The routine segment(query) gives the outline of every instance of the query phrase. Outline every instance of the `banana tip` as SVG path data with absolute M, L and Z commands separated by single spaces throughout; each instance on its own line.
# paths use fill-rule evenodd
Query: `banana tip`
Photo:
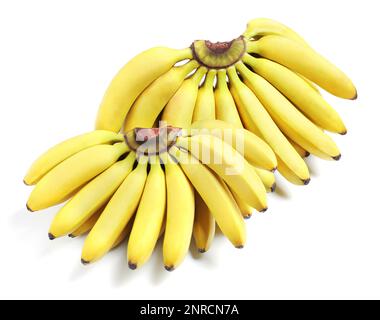
M 128 265 L 131 270 L 136 270 L 137 268 L 137 264 L 136 263 L 128 262 Z
M 48 236 L 49 239 L 52 240 L 56 239 L 56 237 L 51 233 L 49 233 Z
M 332 157 L 333 160 L 338 161 L 341 159 L 342 155 L 340 153 L 338 156 Z
M 351 101 L 352 99 L 353 101 L 358 99 L 358 93 L 356 90 L 355 96 L 352 98 L 351 97 Z
M 81 259 L 81 263 L 85 266 L 90 264 L 90 262 L 83 259 Z
M 272 169 L 271 172 L 274 173 L 276 172 L 278 168 L 276 167 Z
M 165 269 L 169 272 L 173 272 L 175 269 L 175 267 L 173 266 L 165 266 Z
M 69 234 L 68 237 L 72 238 L 76 238 L 76 236 L 72 234 Z
M 26 207 L 29 212 L 34 212 L 33 208 L 32 210 L 31 208 L 27 202 Z
M 275 192 L 275 191 L 277 187 L 277 185 L 278 184 L 274 183 L 271 188 L 271 191 L 272 193 Z
M 247 220 L 249 220 L 252 216 L 252 214 L 246 214 L 248 215 L 244 215 L 244 219 Z
M 238 249 L 243 249 L 244 247 L 244 245 L 239 245 L 235 247 Z
M 31 184 L 26 181 L 26 179 L 24 179 L 23 182 L 26 186 L 30 186 Z
M 202 248 L 198 248 L 198 252 L 204 254 L 202 253 L 206 253 L 206 249 Z
M 309 178 L 310 179 L 303 180 L 303 183 L 305 186 L 310 184 L 311 179 Z
M 265 213 L 268 209 L 268 207 L 264 208 L 260 211 L 258 212 L 262 213 Z

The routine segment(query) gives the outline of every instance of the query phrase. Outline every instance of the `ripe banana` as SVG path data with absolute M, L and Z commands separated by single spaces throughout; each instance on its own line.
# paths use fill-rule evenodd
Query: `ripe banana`
M 199 67 L 195 73 L 191 78 L 185 80 L 181 86 L 175 94 L 170 100 L 164 110 L 162 116 L 160 120 L 166 122 L 166 125 L 169 125 L 182 128 L 190 126 L 193 116 L 194 109 L 198 93 L 198 87 L 201 80 L 207 71 L 207 69 L 203 67 Z
M 299 155 L 277 126 L 263 106 L 253 93 L 245 84 L 241 82 L 234 68 L 229 68 L 228 72 L 231 82 L 230 88 L 246 128 L 263 138 L 272 148 L 277 156 L 277 159 L 280 159 L 289 166 L 294 173 L 302 180 L 306 180 L 310 179 L 310 176 L 308 168 L 304 161 Z
M 274 192 L 276 188 L 276 182 L 274 173 L 270 171 L 263 169 L 254 167 L 254 169 L 259 177 L 263 183 L 265 187 L 267 192 Z
M 248 162 L 258 167 L 271 171 L 276 169 L 277 165 L 277 161 L 276 156 L 267 143 L 253 133 L 245 129 L 241 128 L 220 120 L 205 120 L 203 121 L 197 121 L 191 125 L 190 134 L 207 133 L 222 138 L 225 142 L 230 144 L 246 158 Z
M 147 161 L 140 158 L 137 167 L 129 174 L 111 199 L 97 222 L 87 237 L 85 241 L 82 253 L 82 263 L 86 264 L 94 262 L 98 260 L 106 254 L 112 247 L 134 214 L 140 201 L 141 196 L 143 192 L 147 176 Z
M 258 54 L 263 57 L 274 61 L 304 76 L 332 94 L 341 98 L 355 100 L 357 97 L 357 91 L 351 80 L 339 69 L 323 57 L 311 49 L 290 39 L 275 35 L 270 35 L 248 43 L 248 52 Z
M 339 114 L 325 101 L 321 95 L 306 82 L 303 78 L 281 65 L 266 59 L 261 59 L 255 58 L 249 55 L 245 55 L 243 61 L 251 67 L 252 67 L 255 72 L 264 78 L 274 86 L 311 120 L 320 127 L 329 131 L 341 134 L 346 134 L 347 130 Z
M 137 212 L 128 244 L 127 254 L 127 258 L 130 269 L 133 270 L 142 266 L 150 257 L 156 245 L 164 221 L 166 205 L 166 195 L 165 174 L 162 169 L 159 161 L 154 162 L 156 163 L 151 164 L 150 169 L 145 186 Z
M 148 128 L 152 126 L 163 109 L 171 98 L 177 91 L 188 74 L 198 66 L 198 63 L 194 61 L 190 61 L 184 65 L 178 67 L 174 67 L 169 71 L 161 76 L 142 92 L 135 102 L 127 115 L 124 127 L 124 131 L 127 132 L 138 127 Z
M 32 165 L 28 171 L 24 179 L 24 183 L 28 185 L 33 185 L 35 184 L 52 169 L 68 158 L 85 149 L 100 144 L 110 144 L 123 141 L 123 136 L 110 131 L 96 130 L 95 131 L 77 136 L 67 140 L 53 147 L 39 157 Z
M 128 112 L 135 100 L 146 87 L 159 77 L 166 72 L 175 64 L 179 61 L 192 58 L 192 54 L 190 49 L 178 50 L 162 47 L 156 47 L 143 52 L 132 59 L 123 67 L 112 81 L 105 94 L 98 113 L 96 124 L 96 128 L 110 131 L 119 132 L 123 124 L 125 118 Z
M 246 240 L 246 231 L 244 221 L 235 200 L 231 194 L 227 192 L 223 181 L 194 157 L 185 150 L 181 150 L 174 146 L 168 152 L 179 161 L 182 169 L 191 182 L 194 187 L 202 198 L 213 215 L 218 225 L 223 233 L 231 242 L 236 248 L 243 248 Z
M 307 118 L 284 97 L 281 93 L 262 77 L 252 72 L 242 63 L 238 63 L 237 68 L 244 79 L 244 83 L 251 89 L 266 109 L 281 131 L 306 150 L 312 152 L 307 147 L 311 145 L 316 149 L 334 159 L 340 157 L 340 152 L 333 140 L 321 130 L 312 122 Z M 303 143 L 307 140 L 307 144 Z
M 108 169 L 98 176 L 79 191 L 58 213 L 53 220 L 49 232 L 50 239 L 52 239 L 66 235 L 74 231 L 79 227 L 107 203 L 128 175 L 132 170 L 136 157 L 134 152 L 131 152 L 127 158 L 114 164 Z
M 184 259 L 189 249 L 191 241 L 194 220 L 195 208 L 194 189 L 179 165 L 166 154 L 165 165 L 165 170 L 167 193 L 167 205 L 166 226 L 163 245 L 163 254 L 165 269 L 172 272 Z
M 219 138 L 209 135 L 203 135 L 202 134 L 191 137 L 178 138 L 176 145 L 189 151 L 204 164 L 206 165 L 225 181 L 228 186 L 237 193 L 239 193 L 240 197 L 250 205 L 261 211 L 267 209 L 267 199 L 266 190 L 262 182 L 252 167 L 236 150 Z
M 238 194 L 237 194 L 231 190 L 230 190 L 238 206 L 243 217 L 247 220 L 251 218 L 255 210 L 255 209 L 248 205 L 247 204 L 247 203 L 240 198 Z
M 244 128 L 242 123 L 233 98 L 227 86 L 226 71 L 227 70 L 223 69 L 218 71 L 217 78 L 217 84 L 214 92 L 215 98 L 215 105 L 216 119 L 223 121 L 232 125 L 237 128 Z
M 31 211 L 41 210 L 60 203 L 66 200 L 79 188 L 111 166 L 124 154 L 129 150 L 124 142 L 113 145 L 99 145 L 91 147 L 80 152 L 65 160 L 44 176 L 37 184 L 31 194 L 27 203 L 27 208 Z
M 193 122 L 200 120 L 211 120 L 215 119 L 215 107 L 214 86 L 214 82 L 216 74 L 216 70 L 209 70 L 203 84 L 199 89 L 194 110 L 193 118 Z
M 204 253 L 208 251 L 211 246 L 215 233 L 215 220 L 211 212 L 203 200 L 197 192 L 195 194 L 195 217 L 193 231 L 193 237 L 197 248 L 200 253 Z
M 308 46 L 306 42 L 300 35 L 290 28 L 281 23 L 271 19 L 263 18 L 258 18 L 252 20 L 248 22 L 246 30 L 243 35 L 248 39 L 270 35 L 276 35 L 283 36 L 298 42 L 303 45 Z

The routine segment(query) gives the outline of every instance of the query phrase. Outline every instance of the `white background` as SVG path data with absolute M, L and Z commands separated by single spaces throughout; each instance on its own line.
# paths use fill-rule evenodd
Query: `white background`
M 380 298 L 380 259 L 379 160 L 380 83 L 378 21 L 377 1 L 237 1 L 53 1 L 0 1 L 0 113 L 1 127 L 0 298 L 46 298 L 167 299 L 188 298 L 211 299 Z M 279 180 L 282 194 L 270 196 L 270 211 L 252 218 L 248 223 L 249 238 L 245 250 L 235 250 L 223 237 L 218 236 L 210 252 L 203 257 L 191 253 L 181 267 L 172 274 L 163 269 L 159 249 L 145 268 L 134 272 L 128 269 L 123 248 L 114 251 L 97 264 L 87 267 L 80 265 L 82 239 L 60 239 L 50 243 L 46 233 L 56 208 L 32 214 L 26 211 L 25 205 L 30 189 L 22 184 L 23 175 L 35 157 L 52 145 L 74 135 L 92 130 L 98 105 L 110 80 L 122 65 L 140 51 L 159 44 L 179 48 L 188 46 L 194 39 L 228 40 L 241 34 L 247 21 L 256 17 L 271 17 L 296 29 L 319 51 L 346 71 L 357 84 L 359 95 L 358 102 L 343 101 L 327 96 L 343 117 L 349 129 L 347 137 L 336 137 L 344 157 L 339 163 L 311 160 L 312 182 L 308 187 L 293 187 Z

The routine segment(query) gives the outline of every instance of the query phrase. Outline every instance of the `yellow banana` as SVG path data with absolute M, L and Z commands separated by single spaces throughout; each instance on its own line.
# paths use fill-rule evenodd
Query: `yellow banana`
M 118 160 L 129 149 L 124 142 L 113 145 L 99 145 L 91 147 L 80 152 L 67 159 L 58 165 L 41 179 L 37 184 L 31 194 L 27 203 L 27 208 L 31 211 L 41 210 L 60 203 L 66 200 L 79 188 L 105 170 Z
M 191 78 L 185 80 L 181 86 L 168 103 L 163 112 L 161 119 L 163 121 L 168 125 L 182 128 L 190 126 L 192 119 L 195 105 L 198 93 L 198 87 L 201 80 L 204 75 L 208 70 L 204 67 L 200 67 Z
M 98 176 L 79 191 L 58 213 L 55 217 L 50 227 L 49 234 L 50 239 L 52 239 L 66 235 L 74 231 L 89 219 L 101 208 L 106 204 L 128 175 L 132 170 L 136 157 L 132 151 L 127 158 L 114 164 L 108 169 Z
M 166 195 L 165 174 L 162 169 L 159 161 L 151 164 L 150 170 L 136 215 L 131 234 L 129 239 L 127 253 L 127 258 L 129 266 L 132 270 L 142 266 L 150 257 L 155 247 L 161 231 L 165 216 L 166 202 Z
M 243 59 L 244 62 L 253 68 L 254 72 L 258 74 L 264 78 L 274 86 L 311 120 L 318 126 L 329 131 L 342 134 L 347 133 L 347 130 L 340 116 L 323 98 L 317 91 L 311 87 L 309 83 L 289 69 L 267 59 L 258 59 L 246 54 Z
M 197 248 L 200 253 L 204 253 L 208 251 L 211 245 L 214 238 L 215 232 L 215 220 L 211 212 L 203 200 L 197 192 L 195 194 L 195 215 L 193 231 L 193 237 Z
M 146 180 L 147 174 L 147 161 L 140 158 L 137 167 L 129 174 L 111 199 L 97 222 L 87 237 L 85 241 L 82 253 L 82 263 L 86 264 L 94 262 L 98 260 L 106 254 L 112 247 L 134 214 L 139 204 Z
M 301 180 L 306 180 L 310 178 L 310 175 L 306 164 L 289 142 L 277 126 L 263 106 L 254 94 L 245 84 L 241 82 L 234 68 L 229 68 L 228 72 L 231 82 L 230 89 L 233 95 L 246 128 L 258 135 L 266 141 L 273 150 L 277 156 L 277 159 L 282 159 Z
M 134 217 L 132 217 L 125 228 L 123 230 L 113 245 L 111 249 L 113 249 L 117 247 L 122 244 L 131 233 L 131 232 L 133 225 L 134 221 Z
M 290 39 L 284 37 L 273 35 L 268 35 L 256 41 L 253 41 L 248 44 L 248 52 L 258 54 L 263 57 L 274 61 L 304 76 L 332 94 L 342 98 L 355 100 L 357 97 L 357 92 L 355 87 L 351 80 L 339 69 L 323 57 L 311 49 Z
M 45 175 L 52 169 L 68 158 L 85 149 L 100 144 L 111 144 L 117 142 L 123 141 L 123 136 L 110 131 L 96 130 L 95 131 L 77 136 L 67 140 L 53 147 L 39 157 L 32 165 L 28 171 L 24 179 L 24 183 L 28 185 L 34 185 Z
M 244 219 L 250 219 L 252 216 L 255 210 L 255 209 L 248 205 L 247 204 L 247 203 L 240 198 L 239 195 L 230 190 L 237 204 Z
M 194 219 L 195 209 L 194 190 L 191 184 L 177 163 L 175 163 L 166 153 L 165 165 L 165 169 L 167 193 L 167 205 L 166 226 L 163 245 L 163 253 L 165 269 L 172 272 L 184 259 L 188 251 L 191 241 Z
M 310 156 L 310 153 L 304 149 L 296 143 L 290 139 L 288 138 L 289 141 L 297 152 L 302 158 L 306 158 Z
M 307 118 L 295 107 L 281 93 L 262 77 L 252 72 L 242 63 L 238 63 L 237 68 L 243 77 L 245 83 L 254 93 L 266 109 L 281 131 L 306 150 L 312 152 L 308 148 L 309 145 L 334 159 L 340 157 L 340 152 L 333 140 L 312 122 Z M 307 144 L 303 143 L 307 140 Z
M 295 185 L 301 185 L 299 186 L 308 185 L 310 182 L 310 178 L 303 180 L 300 179 L 280 158 L 278 161 L 278 172 L 287 180 L 291 183 Z
M 191 125 L 190 135 L 191 134 L 207 133 L 221 138 L 226 142 L 232 145 L 238 151 L 251 163 L 258 167 L 271 171 L 277 168 L 277 161 L 276 156 L 268 144 L 256 135 L 248 130 L 241 128 L 220 120 L 205 120 L 196 122 Z M 243 143 L 243 148 L 239 145 Z
M 95 213 L 82 224 L 79 227 L 69 234 L 70 239 L 71 238 L 75 238 L 83 235 L 88 233 L 93 227 L 96 223 L 98 219 L 102 213 L 104 209 L 104 207 L 103 207 Z
M 304 45 L 308 45 L 304 39 L 297 33 L 290 28 L 281 23 L 271 19 L 265 18 L 257 18 L 248 22 L 246 30 L 243 35 L 248 39 L 270 35 L 278 35 L 286 37 L 298 42 Z
M 236 202 L 231 193 L 226 192 L 226 190 L 223 181 L 210 170 L 189 153 L 174 146 L 170 150 L 170 154 L 179 161 L 182 169 L 206 204 L 212 213 L 218 225 L 223 233 L 231 242 L 236 248 L 243 248 L 246 240 L 246 231 L 244 221 Z
M 106 92 L 99 109 L 96 124 L 96 128 L 119 132 L 123 124 L 125 118 L 135 100 L 146 87 L 159 77 L 166 72 L 175 64 L 179 61 L 192 58 L 191 48 L 187 48 L 183 50 L 178 50 L 162 47 L 156 47 L 143 52 L 138 55 L 128 62 L 119 72 L 112 81 Z
M 261 211 L 267 209 L 267 199 L 266 190 L 262 182 L 250 164 L 230 145 L 218 138 L 210 135 L 204 135 L 200 134 L 189 138 L 185 137 L 178 137 L 176 145 L 188 150 L 197 158 L 220 176 L 232 190 L 239 194 L 241 198 L 251 206 L 255 206 L 257 210 Z
M 227 70 L 223 69 L 218 71 L 217 78 L 217 83 L 214 94 L 215 96 L 215 105 L 216 119 L 221 120 L 230 124 L 237 128 L 243 128 L 243 126 L 233 98 L 227 86 L 226 71 Z
M 190 61 L 184 65 L 177 67 L 173 67 L 171 70 L 164 74 L 156 80 L 144 90 L 134 103 L 127 116 L 125 122 L 124 131 L 127 132 L 137 127 L 144 127 L 148 128 L 152 126 L 167 103 L 180 87 L 187 75 L 198 66 L 198 63 L 194 61 Z
M 274 192 L 276 188 L 276 182 L 274 173 L 270 171 L 263 169 L 255 167 L 253 167 L 259 177 L 263 183 L 268 193 L 269 192 Z
M 203 84 L 200 88 L 198 92 L 198 96 L 197 97 L 193 115 L 193 122 L 200 120 L 207 120 L 211 119 L 211 120 L 215 119 L 215 108 L 214 85 L 214 81 L 216 73 L 216 70 L 209 70 Z

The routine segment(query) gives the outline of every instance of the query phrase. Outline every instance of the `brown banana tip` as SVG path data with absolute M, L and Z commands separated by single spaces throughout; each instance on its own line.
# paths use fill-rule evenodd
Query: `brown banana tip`
M 251 219 L 252 215 L 253 214 L 247 214 L 249 215 L 244 215 L 244 219 L 247 220 Z
M 26 180 L 24 178 L 23 182 L 26 186 L 30 186 L 30 184 L 26 182 Z
M 310 152 L 306 152 L 305 157 L 306 158 L 310 156 L 311 155 Z
M 91 263 L 83 259 L 81 259 L 81 262 L 84 266 L 85 264 L 85 266 L 90 264 Z
M 276 167 L 271 170 L 272 173 L 276 172 L 278 168 Z
M 275 183 L 274 183 L 271 188 L 272 189 L 270 189 L 272 193 L 275 192 L 276 188 L 277 188 L 277 184 Z
M 342 132 L 339 134 L 343 136 L 347 135 L 348 131 L 346 130 Z
M 244 247 L 244 245 L 239 245 L 235 247 L 238 249 L 243 249 Z
M 303 184 L 306 186 L 307 184 L 308 186 L 311 180 L 310 177 L 309 179 L 303 180 Z
M 332 157 L 333 160 L 338 161 L 341 159 L 342 155 L 341 154 L 335 157 Z
M 49 233 L 48 236 L 49 239 L 52 240 L 56 239 L 56 237 L 51 233 Z
M 355 96 L 352 98 L 350 99 L 353 100 L 357 100 L 358 98 L 358 93 L 356 90 Z
M 68 237 L 72 238 L 76 238 L 76 236 L 72 234 L 69 234 Z
M 165 269 L 169 272 L 173 272 L 175 269 L 175 267 L 173 266 L 165 266 Z
M 200 248 L 198 248 L 198 252 L 201 253 L 206 253 L 206 249 Z
M 262 213 L 265 213 L 268 209 L 268 207 L 265 208 L 258 212 Z
M 137 264 L 130 262 L 128 262 L 128 265 L 131 270 L 136 270 L 137 268 Z
M 29 212 L 34 212 L 34 210 L 32 210 L 28 204 L 27 202 L 26 207 Z

